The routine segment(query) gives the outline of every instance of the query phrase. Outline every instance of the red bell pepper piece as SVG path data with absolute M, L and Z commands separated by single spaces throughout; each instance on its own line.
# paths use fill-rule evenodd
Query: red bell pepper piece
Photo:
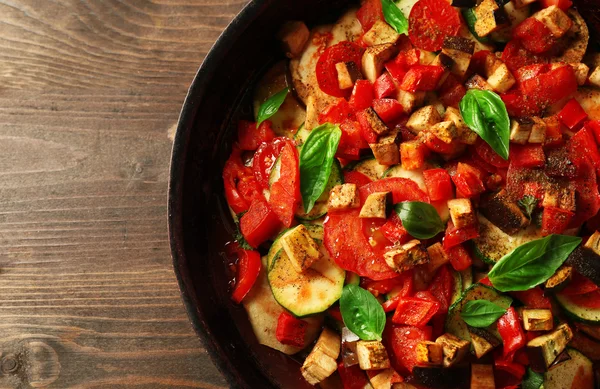
M 541 0 L 540 3 L 543 8 L 547 8 L 551 6 L 556 5 L 556 6 L 564 11 L 567 11 L 573 4 L 571 0 Z
M 567 102 L 563 108 L 558 114 L 558 117 L 562 123 L 572 130 L 579 126 L 583 122 L 587 119 L 588 115 L 581 106 L 576 100 L 572 98 L 572 99 Z
M 377 114 L 383 121 L 385 123 L 389 125 L 401 117 L 404 111 L 402 105 L 395 99 L 377 99 L 373 101 L 373 108 Z
M 405 75 L 412 66 L 419 64 L 420 56 L 420 51 L 417 49 L 410 49 L 412 50 L 401 51 L 394 60 L 388 61 L 385 65 L 386 69 L 397 83 L 402 83 L 403 79 Z
M 552 34 L 548 27 L 538 20 L 530 16 L 513 29 L 513 37 L 519 39 L 524 48 L 535 54 L 540 54 L 545 52 L 552 48 L 556 44 L 557 40 Z
M 282 344 L 297 347 L 303 347 L 305 335 L 308 324 L 306 321 L 297 318 L 285 311 L 280 314 L 278 320 L 278 324 L 276 330 L 276 339 Z
M 402 324 L 420 327 L 426 326 L 429 321 L 438 311 L 440 307 L 440 302 L 416 298 L 407 297 L 399 300 L 396 310 L 392 318 L 392 322 L 396 324 Z
M 542 110 L 559 101 L 575 93 L 578 87 L 577 80 L 575 76 L 573 68 L 569 65 L 565 65 L 522 82 L 520 88 L 524 95 L 530 97 L 536 103 L 539 110 Z
M 261 266 L 261 257 L 259 252 L 251 250 L 245 250 L 239 249 L 237 250 L 239 258 L 237 264 L 236 284 L 231 297 L 234 302 L 239 304 L 249 292 L 256 281 L 260 272 Z
M 518 89 L 513 89 L 500 95 L 510 116 L 523 117 L 538 115 L 540 111 L 536 101 L 530 96 L 524 95 L 522 91 Z
M 486 163 L 494 167 L 501 168 L 507 168 L 509 165 L 509 161 L 505 160 L 501 157 L 490 147 L 488 143 L 484 141 L 480 138 L 478 138 L 474 148 L 477 155 L 479 157 Z M 495 172 L 496 169 L 491 170 L 485 169 L 491 172 Z
M 223 169 L 222 178 L 223 176 L 225 194 L 227 203 L 236 214 L 247 211 L 250 206 L 255 199 L 264 199 L 260 185 L 253 173 L 251 168 L 245 166 L 241 159 L 241 151 L 238 147 L 234 145 L 232 152 Z
M 269 204 L 272 210 L 276 213 L 284 227 L 289 228 L 293 222 L 295 211 L 299 204 L 300 200 L 299 158 L 297 148 L 290 143 L 286 143 L 283 148 L 280 157 L 281 163 L 279 179 L 271 185 L 270 191 Z
M 454 74 L 450 74 L 442 84 L 439 90 L 439 97 L 441 102 L 446 106 L 450 106 L 458 108 L 458 105 L 466 93 L 466 89 L 462 82 L 460 82 Z
M 392 96 L 396 91 L 396 87 L 394 83 L 390 74 L 386 72 L 379 77 L 378 77 L 373 86 L 375 93 L 375 98 L 380 99 Z
M 495 357 L 494 364 L 496 387 L 506 389 L 512 387 L 513 384 L 516 389 L 519 383 L 521 382 L 526 370 L 524 365 L 518 363 L 503 359 L 502 357 Z
M 533 288 L 526 291 L 521 291 L 511 292 L 511 295 L 521 301 L 527 308 L 544 309 L 551 309 L 551 304 L 550 299 L 545 296 L 543 290 L 538 286 Z
M 362 149 L 368 148 L 368 144 L 361 138 L 361 126 L 357 121 L 347 120 L 340 125 L 342 134 L 336 154 L 336 157 L 348 160 L 356 160 L 360 159 L 361 148 Z
M 452 247 L 446 250 L 449 257 L 449 261 L 453 268 L 457 271 L 462 271 L 468 269 L 472 264 L 472 260 L 471 256 L 468 251 L 464 248 L 462 244 L 457 245 Z
M 459 142 L 454 141 L 450 143 L 446 143 L 440 139 L 432 133 L 428 132 L 420 132 L 420 138 L 426 147 L 433 152 L 441 154 L 452 154 L 460 144 Z
M 277 215 L 266 202 L 264 199 L 255 199 L 247 212 L 240 218 L 240 229 L 242 234 L 250 246 L 256 248 L 261 244 L 278 232 L 281 227 L 281 223 Z
M 350 106 L 356 111 L 363 110 L 371 106 L 372 101 L 374 97 L 373 85 L 367 80 L 357 80 L 355 84 L 351 95 L 349 101 Z
M 532 168 L 543 167 L 545 163 L 546 158 L 541 144 L 527 144 L 525 145 L 511 144 L 509 157 L 512 164 L 516 167 Z
M 547 63 L 548 59 L 542 56 L 538 56 L 525 49 L 521 44 L 519 40 L 513 39 L 507 43 L 501 57 L 502 61 L 506 64 L 510 71 L 514 73 L 519 69 L 525 66 L 534 64 Z
M 473 239 L 479 236 L 479 229 L 477 225 L 460 228 L 455 228 L 454 224 L 449 220 L 443 241 L 444 250 L 448 250 L 454 247 L 471 239 Z
M 416 346 L 419 342 L 432 339 L 432 331 L 431 327 L 418 328 L 411 326 L 399 326 L 387 325 L 383 335 L 384 343 L 389 353 L 392 362 L 400 374 L 409 374 L 417 364 Z
M 278 137 L 267 143 L 262 143 L 254 155 L 252 164 L 252 168 L 255 177 L 258 182 L 263 188 L 268 189 L 269 187 L 269 178 L 272 168 L 286 143 L 294 142 L 285 137 Z
M 247 150 L 251 151 L 255 150 L 264 142 L 270 142 L 275 136 L 271 125 L 271 121 L 267 120 L 262 122 L 260 126 L 257 129 L 256 123 L 243 120 L 238 121 L 238 144 L 241 150 Z
M 362 389 L 370 385 L 366 374 L 364 370 L 360 369 L 359 365 L 355 365 L 346 367 L 342 361 L 338 365 L 338 371 L 343 385 L 343 389 Z
M 552 234 L 562 234 L 568 227 L 571 220 L 574 215 L 573 212 L 555 207 L 545 207 L 543 211 L 542 218 L 542 226 L 541 235 L 546 236 Z
M 492 283 L 491 282 L 487 276 L 485 277 L 479 281 L 480 284 L 488 286 L 493 287 Z
M 582 275 L 575 271 L 574 271 L 572 275 L 572 279 L 564 289 L 560 293 L 563 295 L 569 296 L 580 295 L 596 291 L 600 288 L 586 277 L 582 276 Z
M 441 66 L 427 65 L 413 65 L 408 71 L 403 78 L 400 89 L 411 92 L 424 91 L 432 91 L 436 89 L 445 70 Z
M 410 140 L 412 141 L 403 142 L 400 147 L 401 158 L 401 162 L 403 167 L 408 170 L 413 170 L 421 168 L 424 165 L 426 156 L 429 154 L 428 149 L 420 140 Z
M 497 326 L 498 331 L 503 341 L 503 355 L 505 359 L 509 356 L 512 356 L 519 349 L 525 346 L 526 342 L 525 335 L 520 323 L 518 315 L 514 307 L 510 307 L 505 314 L 498 319 Z
M 327 313 L 333 318 L 338 321 L 343 322 L 343 318 L 341 314 L 341 312 L 339 306 L 333 306 L 327 310 Z
M 423 173 L 425 184 L 431 201 L 447 200 L 454 197 L 452 180 L 448 172 L 444 169 L 440 168 L 425 170 Z
M 448 266 L 441 266 L 429 286 L 428 291 L 440 304 L 438 314 L 444 314 L 448 312 L 454 287 L 454 279 Z M 419 297 L 418 293 L 415 297 Z
M 361 24 L 364 32 L 368 31 L 373 25 L 377 20 L 384 20 L 384 16 L 382 8 L 381 0 L 366 0 L 356 14 L 357 18 Z
M 339 99 L 338 101 L 326 107 L 323 111 L 319 113 L 318 120 L 320 124 L 326 123 L 327 122 L 335 124 L 339 124 L 343 123 L 348 120 L 355 120 L 356 118 L 353 110 L 350 105 L 347 101 L 343 99 Z
M 571 138 L 569 142 L 572 152 L 577 157 L 585 156 L 593 165 L 597 172 L 600 173 L 600 153 L 593 134 L 589 127 L 587 126 L 580 130 Z
M 376 297 L 380 295 L 388 293 L 397 286 L 404 284 L 404 278 L 400 276 L 394 278 L 383 280 L 376 281 L 365 278 L 361 278 L 360 285 L 363 289 L 370 291 Z
M 479 170 L 468 164 L 459 162 L 457 166 L 456 174 L 451 177 L 458 191 L 469 198 L 485 192 L 485 186 L 481 178 L 481 173 Z
M 366 118 L 366 115 L 364 111 L 360 111 L 355 114 L 360 125 L 361 137 L 368 143 L 377 143 L 378 137 L 377 133 L 373 130 Z
M 414 282 L 413 279 L 413 272 L 409 270 L 410 271 L 404 272 L 399 276 L 401 280 L 393 291 L 395 291 L 396 295 L 384 302 L 382 306 L 385 312 L 389 312 L 393 311 L 397 308 L 399 301 L 405 297 L 412 295 Z M 400 288 L 398 291 L 398 286 Z
M 390 242 L 395 243 L 406 243 L 405 241 L 410 237 L 406 229 L 402 225 L 402 223 L 397 213 L 393 211 L 391 215 L 385 223 L 379 230 Z
M 556 147 L 562 145 L 564 142 L 563 135 L 561 129 L 561 124 L 556 116 L 554 116 L 543 119 L 546 124 L 546 138 L 543 146 L 550 147 Z

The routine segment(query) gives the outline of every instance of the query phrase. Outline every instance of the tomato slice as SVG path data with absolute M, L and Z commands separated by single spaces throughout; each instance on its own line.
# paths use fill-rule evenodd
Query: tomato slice
M 351 183 L 356 184 L 359 188 L 372 182 L 372 181 L 369 177 L 364 174 L 357 171 L 344 171 L 344 182 L 347 183 Z
M 381 1 L 379 0 L 366 0 L 356 14 L 357 18 L 361 24 L 365 32 L 369 30 L 374 24 L 378 20 L 384 20 L 384 16 Z
M 362 222 L 359 216 L 360 210 L 356 209 L 342 212 L 329 215 L 324 224 L 324 244 L 330 255 L 339 266 L 346 270 L 356 273 L 360 276 L 367 277 L 373 280 L 382 280 L 396 277 L 398 274 L 389 267 L 382 256 L 376 256 L 362 230 Z
M 600 289 L 592 292 L 584 294 L 567 296 L 567 299 L 578 306 L 586 308 L 591 308 L 596 309 L 600 308 Z
M 300 184 L 298 154 L 297 150 L 290 141 L 283 146 L 280 158 L 281 158 L 280 175 L 279 180 L 271 185 L 269 203 L 274 212 L 275 212 L 284 226 L 289 228 L 294 220 L 294 215 L 300 201 Z
M 262 189 L 257 180 L 252 173 L 252 169 L 244 165 L 241 159 L 241 150 L 236 146 L 234 146 L 231 154 L 224 167 L 222 175 L 224 183 L 225 194 L 228 204 L 235 213 L 240 213 L 248 210 L 255 198 L 263 198 Z
M 269 179 L 270 173 L 275 162 L 279 156 L 285 144 L 291 142 L 288 138 L 282 137 L 278 137 L 267 143 L 262 143 L 258 148 L 253 157 L 252 168 L 257 181 L 263 188 L 268 189 L 269 185 Z
M 408 375 L 417 364 L 417 360 L 416 347 L 419 342 L 426 340 L 431 340 L 432 335 L 432 331 L 431 327 L 418 328 L 411 326 L 398 326 L 390 325 L 385 329 L 384 338 L 387 349 L 396 370 L 402 375 Z
M 409 20 L 409 38 L 414 45 L 419 48 L 430 51 L 436 51 L 441 50 L 445 37 L 457 35 L 461 26 L 461 22 L 457 11 L 446 0 L 419 0 L 413 7 L 410 13 Z
M 345 63 L 350 62 L 354 62 L 359 69 L 361 66 L 361 61 L 363 50 L 360 46 L 348 41 L 343 41 L 328 48 L 321 55 L 316 66 L 316 75 L 319 86 L 322 91 L 332 96 L 339 97 L 346 97 L 351 91 L 345 91 L 339 88 L 338 75 L 335 65 L 341 62 Z
M 371 194 L 377 192 L 391 192 L 393 196 L 393 202 L 394 204 L 405 201 L 415 201 L 430 202 L 427 194 L 420 189 L 417 183 L 410 179 L 397 177 L 395 178 L 386 178 L 372 182 L 359 188 L 359 192 L 361 200 L 361 205 L 365 202 L 367 197 Z

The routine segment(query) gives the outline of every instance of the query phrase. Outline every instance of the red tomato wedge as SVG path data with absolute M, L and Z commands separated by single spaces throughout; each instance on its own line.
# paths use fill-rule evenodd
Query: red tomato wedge
M 392 360 L 397 371 L 403 375 L 410 373 L 417 364 L 416 346 L 420 341 L 427 340 L 431 340 L 432 332 L 431 327 L 418 328 L 411 326 L 388 326 L 385 331 L 384 338 L 388 352 Z
M 392 192 L 394 204 L 405 201 L 415 201 L 430 202 L 427 194 L 420 189 L 417 183 L 410 179 L 404 178 L 387 178 L 375 181 L 361 187 L 359 190 L 361 200 L 361 204 L 363 204 L 369 195 L 376 192 Z
M 410 13 L 409 20 L 409 37 L 414 46 L 429 51 L 436 51 L 441 50 L 445 37 L 457 35 L 462 24 L 457 11 L 452 7 L 448 1 L 442 0 L 419 0 L 413 7 Z
M 362 221 L 359 217 L 360 210 L 356 209 L 329 215 L 324 224 L 324 244 L 330 255 L 339 266 L 346 270 L 354 272 L 361 276 L 369 278 L 376 281 L 397 277 L 398 274 L 392 270 L 381 256 L 376 256 L 362 230 Z
M 343 41 L 326 49 L 320 57 L 316 66 L 316 75 L 319 86 L 322 91 L 332 96 L 339 97 L 346 97 L 350 91 L 344 91 L 339 88 L 338 75 L 335 65 L 340 62 L 346 63 L 349 62 L 354 62 L 358 68 L 360 68 L 363 49 L 357 45 L 348 41 Z
M 279 179 L 271 185 L 269 203 L 271 207 L 285 227 L 289 228 L 294 220 L 294 213 L 299 204 L 300 198 L 300 184 L 298 154 L 297 149 L 290 143 L 286 143 L 283 148 L 280 156 L 281 160 L 280 175 Z
M 283 137 L 279 137 L 268 143 L 262 143 L 258 148 L 253 157 L 252 168 L 257 181 L 263 188 L 268 189 L 269 185 L 269 175 L 276 160 L 279 156 L 285 144 L 291 142 L 288 138 Z

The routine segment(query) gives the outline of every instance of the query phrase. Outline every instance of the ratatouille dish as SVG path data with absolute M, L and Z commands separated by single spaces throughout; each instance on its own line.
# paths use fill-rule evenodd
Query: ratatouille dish
M 600 164 L 600 55 L 595 53 L 585 21 L 569 0 L 366 0 L 345 12 L 335 24 L 308 27 L 301 21 L 286 22 L 277 37 L 282 47 L 282 60 L 268 70 L 254 89 L 254 121 L 239 121 L 234 147 L 223 169 L 224 194 L 239 231 L 226 249 L 232 259 L 231 297 L 243 306 L 259 343 L 299 359 L 306 383 L 324 388 L 363 389 L 455 388 L 591 389 L 597 386 L 595 362 L 600 359 L 600 195 L 597 187 Z

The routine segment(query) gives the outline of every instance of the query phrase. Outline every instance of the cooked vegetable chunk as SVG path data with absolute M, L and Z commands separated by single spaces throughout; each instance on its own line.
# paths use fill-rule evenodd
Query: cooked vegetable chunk
M 453 223 L 456 228 L 461 228 L 476 224 L 476 214 L 470 199 L 461 198 L 459 199 L 454 199 L 448 200 L 448 205 L 450 213 L 451 218 Z
M 299 56 L 304 48 L 310 36 L 310 31 L 304 22 L 298 21 L 291 21 L 284 24 L 278 34 L 278 37 L 281 42 L 283 50 L 289 58 L 294 58 Z
M 552 364 L 558 355 L 564 351 L 567 345 L 573 337 L 573 333 L 568 324 L 563 323 L 550 333 L 538 337 L 533 339 L 527 343 L 527 353 L 529 357 L 532 369 L 536 371 L 546 371 Z
M 382 120 L 373 109 L 369 107 L 364 111 L 366 120 L 371 128 L 376 134 L 381 135 L 388 133 L 389 129 Z
M 329 210 L 342 210 L 354 208 L 358 208 L 360 205 L 360 200 L 356 184 L 349 183 L 347 184 L 337 185 L 331 190 L 328 202 Z
M 368 47 L 365 51 L 362 58 L 362 71 L 368 81 L 374 83 L 381 74 L 384 66 L 384 63 L 391 59 L 397 52 L 397 48 L 391 43 L 382 44 Z
M 528 308 L 522 310 L 522 314 L 524 329 L 528 331 L 547 331 L 553 329 L 553 316 L 551 310 L 547 309 L 526 309 Z
M 436 339 L 436 343 L 440 344 L 442 346 L 443 356 L 443 363 L 444 367 L 450 367 L 459 362 L 466 356 L 469 351 L 470 342 L 459 338 L 451 334 L 447 333 Z
M 376 370 L 385 369 L 390 367 L 390 363 L 387 352 L 383 344 L 379 341 L 362 341 L 357 342 L 357 352 L 360 368 L 364 370 Z
M 337 359 L 339 355 L 341 339 L 336 333 L 329 329 L 325 328 L 316 343 L 313 349 L 304 362 L 301 369 L 302 375 L 310 384 L 315 385 L 327 378 L 337 370 Z
M 307 229 L 304 225 L 300 224 L 282 236 L 281 239 L 282 246 L 288 256 L 290 262 L 295 270 L 300 273 L 311 267 L 312 264 L 320 258 L 320 254 L 318 245 L 310 235 Z
M 486 330 L 470 327 L 469 328 L 469 333 L 471 338 L 473 349 L 477 358 L 481 358 L 495 348 L 500 345 L 500 341 L 493 335 Z
M 563 11 L 555 5 L 543 9 L 535 13 L 533 17 L 541 22 L 550 30 L 552 34 L 555 38 L 559 38 L 566 34 L 569 29 L 571 28 L 572 22 L 568 15 Z
M 411 240 L 399 248 L 390 250 L 384 254 L 385 261 L 391 268 L 400 273 L 413 268 L 418 265 L 427 263 L 429 259 L 427 252 L 423 247 L 420 241 L 416 240 Z
M 438 138 L 444 142 L 448 144 L 452 143 L 458 136 L 457 129 L 452 121 L 442 121 L 430 127 L 430 132 L 434 134 Z
M 441 120 L 440 114 L 434 105 L 428 105 L 414 112 L 410 117 L 406 125 L 409 130 L 415 134 L 418 134 L 419 132 L 427 130 L 434 125 L 440 122 Z
M 443 364 L 443 352 L 442 345 L 434 342 L 428 341 L 421 341 L 416 345 L 417 364 L 425 366 L 439 366 Z
M 401 36 L 389 25 L 385 21 L 377 20 L 373 25 L 370 30 L 365 33 L 362 38 L 363 42 L 370 46 L 372 46 L 391 43 L 392 44 L 396 43 Z
M 391 204 L 391 192 L 377 192 L 369 195 L 366 200 L 360 212 L 359 217 L 364 218 L 371 218 L 386 219 L 388 206 Z
M 494 373 L 492 365 L 472 364 L 471 367 L 471 389 L 495 389 Z

